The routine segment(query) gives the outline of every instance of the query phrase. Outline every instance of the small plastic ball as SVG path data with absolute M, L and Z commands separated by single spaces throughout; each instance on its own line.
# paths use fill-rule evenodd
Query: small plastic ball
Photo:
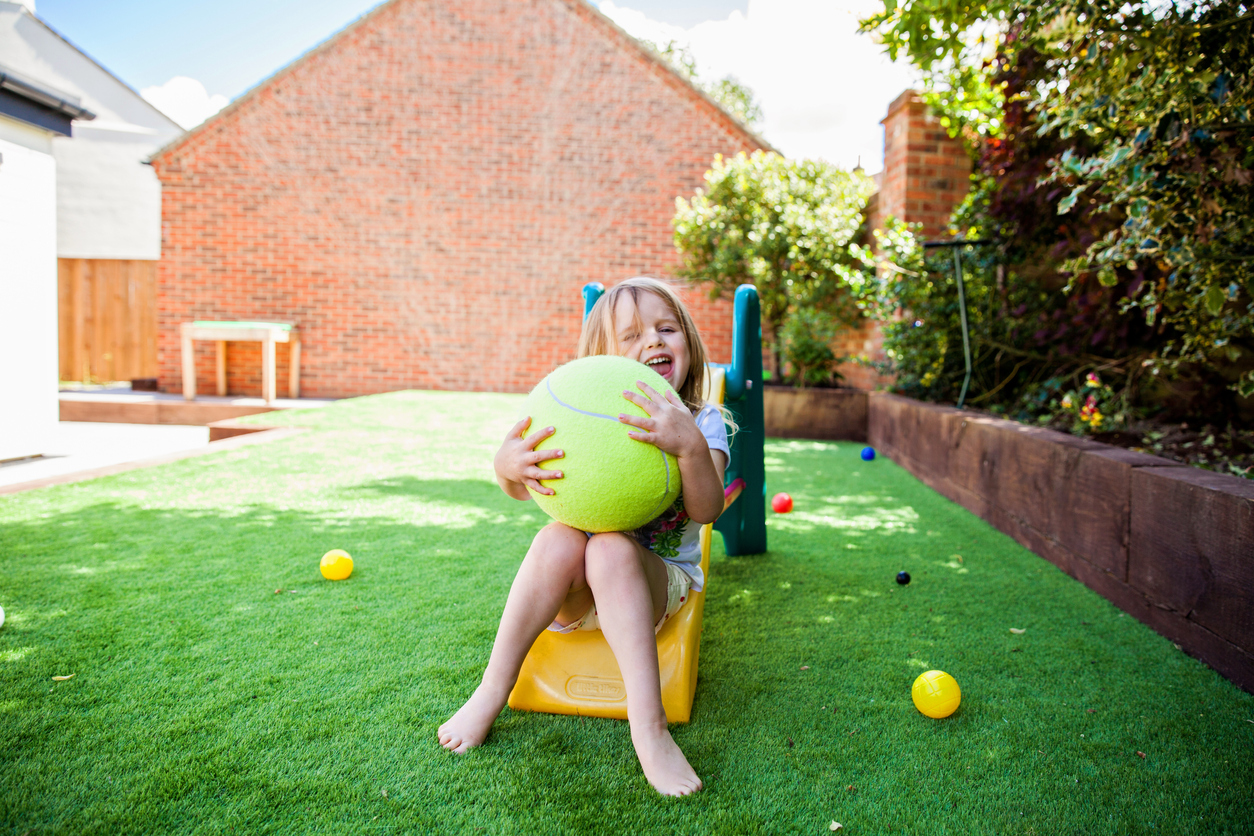
M 790 512 L 793 506 L 793 501 L 790 495 L 786 493 L 778 493 L 772 499 L 771 504 L 774 512 L 782 514 Z
M 340 580 L 347 579 L 351 574 L 354 567 L 353 560 L 348 553 L 340 549 L 332 549 L 321 558 L 320 565 L 321 574 L 328 580 Z
M 860 454 L 862 461 L 871 461 L 875 459 L 876 453 L 874 449 L 868 446 L 862 449 Z
M 911 691 L 912 700 L 919 711 L 930 718 L 939 719 L 950 716 L 959 706 L 961 699 L 960 689 L 955 679 L 944 671 L 932 670 L 920 674 L 913 683 Z
M 909 573 L 905 571 L 900 571 L 896 577 L 896 582 L 900 585 L 907 585 L 911 582 L 911 577 Z

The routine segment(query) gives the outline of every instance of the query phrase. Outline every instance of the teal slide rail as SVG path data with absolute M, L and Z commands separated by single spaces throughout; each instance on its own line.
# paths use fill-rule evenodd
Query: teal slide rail
M 725 510 L 713 527 L 723 536 L 726 554 L 734 556 L 761 553 L 767 550 L 766 522 L 765 518 L 766 494 L 764 451 L 765 432 L 763 398 L 760 305 L 757 289 L 751 284 L 742 284 L 736 291 L 734 302 L 732 356 L 730 364 L 714 364 L 725 371 L 725 404 L 739 427 L 731 445 L 731 454 L 725 476 L 725 484 L 729 485 L 741 478 L 745 485 L 738 500 Z M 591 282 L 582 288 L 585 318 L 606 289 L 600 282 Z

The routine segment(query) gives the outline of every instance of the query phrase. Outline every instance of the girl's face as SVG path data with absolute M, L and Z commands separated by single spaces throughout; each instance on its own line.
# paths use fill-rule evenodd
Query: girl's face
M 634 306 L 629 296 L 622 297 L 614 312 L 614 322 L 619 354 L 645 364 L 661 375 L 678 392 L 688 376 L 690 357 L 689 347 L 678 318 L 662 298 L 653 292 L 640 292 L 638 303 Z

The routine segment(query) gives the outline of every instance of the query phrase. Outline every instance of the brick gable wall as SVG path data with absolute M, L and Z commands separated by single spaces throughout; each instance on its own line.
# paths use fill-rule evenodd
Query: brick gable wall
M 181 391 L 179 323 L 197 319 L 257 319 L 295 322 L 302 336 L 302 394 L 337 398 L 406 388 L 525 391 L 553 367 L 573 356 L 582 310 L 579 289 L 587 281 L 613 282 L 634 274 L 669 275 L 677 265 L 670 224 L 676 195 L 691 195 L 715 154 L 752 150 L 763 145 L 666 68 L 656 63 L 582 0 L 393 0 L 253 91 L 214 120 L 162 152 L 152 161 L 163 186 L 163 254 L 159 269 L 158 336 L 160 388 Z M 731 304 L 685 292 L 715 361 L 729 360 Z M 260 353 L 254 344 L 230 344 L 228 391 L 260 394 Z M 197 345 L 198 387 L 210 392 L 214 375 L 213 346 Z M 286 389 L 286 346 L 279 346 L 280 390 Z

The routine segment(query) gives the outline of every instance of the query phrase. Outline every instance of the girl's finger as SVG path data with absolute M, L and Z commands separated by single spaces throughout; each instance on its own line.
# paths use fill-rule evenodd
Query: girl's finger
M 637 386 L 652 400 L 661 400 L 658 392 L 642 381 L 637 381 Z
M 555 433 L 555 428 L 551 426 L 537 431 L 525 439 L 525 444 L 527 448 L 532 449 L 542 441 Z M 529 417 L 527 420 L 530 421 Z
M 651 410 L 657 405 L 637 392 L 625 391 L 622 394 L 625 399 L 639 406 L 648 413 L 652 414 Z
M 646 430 L 652 430 L 656 428 L 656 422 L 650 417 L 645 417 L 635 416 L 624 413 L 620 413 L 619 418 L 620 422 Z
M 524 480 L 524 485 L 534 491 L 541 494 L 550 496 L 556 494 L 553 490 L 545 487 L 535 480 L 528 478 Z
M 511 429 L 507 435 L 508 438 L 520 438 L 524 437 L 527 428 L 531 421 L 530 415 L 519 420 Z
M 535 467 L 530 467 L 526 472 L 526 478 L 537 480 L 543 480 L 560 479 L 564 476 L 561 471 L 549 470 L 545 470 Z
M 564 457 L 564 451 L 558 450 L 544 450 L 540 451 L 533 451 L 526 456 L 529 460 L 528 464 L 536 464 L 545 461 L 562 458 Z

